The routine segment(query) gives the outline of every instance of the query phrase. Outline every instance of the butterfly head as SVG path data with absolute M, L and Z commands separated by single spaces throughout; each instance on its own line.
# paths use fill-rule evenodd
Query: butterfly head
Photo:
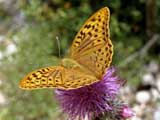
M 63 58 L 65 59 L 61 59 L 63 60 L 61 61 L 63 66 L 67 68 L 72 68 L 76 66 L 80 66 L 79 65 L 75 60 L 68 58 Z

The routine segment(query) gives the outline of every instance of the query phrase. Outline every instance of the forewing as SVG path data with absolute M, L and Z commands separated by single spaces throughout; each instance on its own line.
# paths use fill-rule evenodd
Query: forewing
M 89 75 L 83 72 L 78 69 L 73 69 L 65 68 L 61 66 L 53 66 L 55 67 L 50 67 L 39 69 L 30 73 L 20 81 L 19 86 L 20 88 L 30 90 L 34 89 L 49 88 L 55 88 L 68 90 L 71 89 L 79 88 L 83 86 L 88 85 L 97 81 L 99 81 L 94 77 Z
M 95 74 L 96 77 L 101 78 L 108 67 L 109 67 L 112 60 L 113 50 L 113 46 L 110 39 L 109 26 L 109 21 L 110 13 L 108 8 L 106 7 L 101 9 L 91 16 L 85 23 L 77 34 L 73 42 L 71 50 L 71 57 L 84 66 L 88 69 Z
M 39 69 L 30 73 L 21 80 L 19 84 L 19 87 L 23 89 L 28 89 L 28 90 L 32 89 L 47 88 L 55 88 L 63 85 L 63 76 L 64 68 L 60 66 L 55 66 L 53 67 L 48 67 Z

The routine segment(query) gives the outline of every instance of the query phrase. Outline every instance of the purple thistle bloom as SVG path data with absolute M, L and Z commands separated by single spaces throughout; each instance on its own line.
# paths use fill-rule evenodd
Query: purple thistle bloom
M 129 118 L 130 118 L 135 115 L 134 113 L 128 105 L 122 101 L 118 100 L 119 99 L 116 99 L 112 100 L 106 102 L 110 105 L 109 106 L 113 107 L 112 108 L 112 110 L 108 111 L 107 110 L 103 116 L 108 117 L 106 118 L 111 118 L 108 120 L 125 120 Z
M 55 91 L 57 99 L 59 102 L 64 112 L 68 113 L 69 116 L 71 120 L 75 120 L 76 118 L 83 119 L 87 116 L 89 120 L 102 114 L 106 112 L 107 111 L 111 111 L 113 108 L 106 102 L 114 99 L 115 99 L 123 82 L 123 81 L 119 79 L 120 78 L 116 76 L 115 69 L 112 67 L 108 69 L 103 78 L 101 81 L 95 83 L 88 86 L 87 86 L 72 90 L 62 90 L 58 89 Z
M 122 118 L 125 118 L 126 119 L 131 117 L 134 116 L 134 112 L 130 109 L 132 108 L 130 108 L 126 105 L 124 105 L 121 109 L 121 114 Z

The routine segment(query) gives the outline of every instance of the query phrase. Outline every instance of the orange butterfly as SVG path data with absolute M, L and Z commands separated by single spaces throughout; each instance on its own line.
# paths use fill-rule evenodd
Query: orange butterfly
M 61 65 L 57 66 L 53 66 L 39 69 L 30 73 L 21 80 L 19 86 L 20 88 L 25 89 L 32 90 L 30 89 L 51 88 L 57 88 L 64 89 L 66 90 L 79 88 L 84 86 L 89 85 L 102 79 L 107 69 L 110 65 L 112 60 L 113 52 L 113 46 L 110 39 L 109 24 L 110 13 L 108 7 L 103 7 L 105 8 L 102 8 L 90 17 L 85 23 L 77 34 L 75 38 L 71 47 L 71 51 L 70 56 L 69 58 L 65 58 L 61 60 Z

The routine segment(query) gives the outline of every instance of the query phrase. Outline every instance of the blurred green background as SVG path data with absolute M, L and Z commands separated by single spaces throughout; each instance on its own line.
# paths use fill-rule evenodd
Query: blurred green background
M 57 103 L 54 98 L 53 90 L 24 91 L 18 88 L 18 82 L 29 72 L 38 68 L 53 65 L 57 65 L 60 59 L 58 52 L 58 48 L 56 36 L 59 38 L 60 42 L 61 57 L 63 57 L 68 51 L 74 37 L 86 19 L 97 10 L 105 6 L 109 6 L 111 14 L 110 27 L 111 37 L 114 47 L 114 55 L 112 65 L 118 68 L 121 76 L 127 80 L 127 84 L 130 84 L 136 88 L 141 84 L 141 79 L 142 75 L 146 70 L 145 66 L 152 61 L 160 62 L 160 41 L 159 37 L 160 27 L 160 1 L 152 0 L 0 0 L 0 120 L 58 120 L 59 110 Z

